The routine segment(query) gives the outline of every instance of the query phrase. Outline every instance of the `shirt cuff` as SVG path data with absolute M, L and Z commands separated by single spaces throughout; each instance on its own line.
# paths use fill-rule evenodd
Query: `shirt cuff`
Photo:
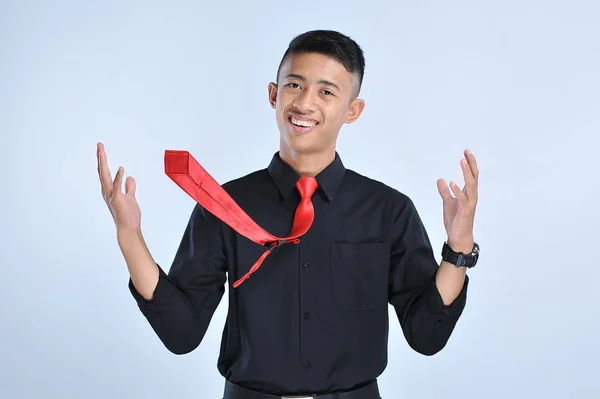
M 159 271 L 159 277 L 157 285 L 154 292 L 153 298 L 150 300 L 146 300 L 136 289 L 132 281 L 131 277 L 129 278 L 128 285 L 130 291 L 135 300 L 142 311 L 155 311 L 160 309 L 161 304 L 163 304 L 165 298 L 169 299 L 169 292 L 173 289 L 174 285 L 162 268 L 157 263 L 157 267 Z
M 443 300 L 435 282 L 435 277 L 432 279 L 431 288 L 426 299 L 426 305 L 427 309 L 430 314 L 437 315 L 442 318 L 449 317 L 453 317 L 457 318 L 462 312 L 466 304 L 467 294 L 469 279 L 468 275 L 465 275 L 465 280 L 461 291 L 455 300 L 449 305 L 444 305 Z

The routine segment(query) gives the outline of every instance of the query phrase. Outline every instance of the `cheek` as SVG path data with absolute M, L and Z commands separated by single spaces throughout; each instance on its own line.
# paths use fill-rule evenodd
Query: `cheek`
M 292 97 L 288 91 L 284 90 L 279 90 L 277 94 L 277 99 L 279 104 L 286 104 L 291 101 Z
M 329 124 L 339 125 L 343 123 L 346 118 L 347 110 L 344 108 L 332 103 L 333 104 L 327 104 L 323 109 L 328 125 Z
M 291 101 L 289 98 L 289 94 L 287 97 L 284 93 L 280 93 L 278 96 L 276 104 L 276 109 L 278 112 L 279 116 L 281 116 L 281 113 L 286 109 L 288 105 Z

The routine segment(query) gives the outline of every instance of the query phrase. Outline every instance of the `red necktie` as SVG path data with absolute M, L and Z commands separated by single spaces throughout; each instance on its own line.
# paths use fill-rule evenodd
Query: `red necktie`
M 300 202 L 296 210 L 293 225 L 288 237 L 280 238 L 271 234 L 266 231 L 246 214 L 233 199 L 191 155 L 188 151 L 172 150 L 166 150 L 164 159 L 165 167 L 165 173 L 179 186 L 202 206 L 240 234 L 257 243 L 269 247 L 244 276 L 234 283 L 232 287 L 236 288 L 260 267 L 265 258 L 270 254 L 272 250 L 282 244 L 290 242 L 299 243 L 299 237 L 305 234 L 311 226 L 314 219 L 314 210 L 311 199 L 318 185 L 314 177 L 301 177 L 296 185 L 301 197 Z

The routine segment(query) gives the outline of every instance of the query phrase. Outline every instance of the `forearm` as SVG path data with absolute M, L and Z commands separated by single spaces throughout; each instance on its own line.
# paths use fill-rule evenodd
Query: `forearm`
M 208 214 L 199 205 L 195 207 L 168 274 L 152 257 L 141 234 L 119 234 L 119 243 L 126 259 L 130 274 L 128 286 L 140 309 L 160 339 L 171 352 L 178 354 L 188 353 L 198 346 L 204 337 L 211 319 L 224 293 L 227 279 L 227 268 L 228 264 L 222 245 L 222 238 Z
M 466 269 L 465 267 L 458 268 L 454 265 L 444 261 L 442 261 L 436 275 L 436 285 L 445 306 L 451 305 L 461 292 L 465 283 Z
M 208 290 L 192 290 L 185 292 L 157 265 L 159 273 L 158 282 L 153 293 L 153 300 L 146 301 L 136 289 L 132 279 L 129 279 L 129 289 L 136 300 L 141 311 L 155 332 L 167 349 L 176 354 L 183 354 L 191 352 L 200 344 L 207 330 L 212 316 L 223 294 L 223 290 L 214 291 Z
M 130 275 L 130 287 L 135 297 L 141 296 L 144 300 L 137 300 L 140 308 L 155 332 L 167 348 L 172 352 L 178 354 L 188 353 L 198 346 L 206 331 L 213 307 L 205 315 L 202 309 L 195 309 L 187 296 L 163 273 L 163 282 L 159 285 L 162 272 L 150 253 L 141 232 L 134 234 L 118 234 L 118 242 L 128 267 Z
M 436 275 L 436 285 L 445 306 L 448 306 L 454 302 L 462 290 L 464 285 L 467 267 L 457 267 L 449 262 L 441 261 L 439 268 Z M 461 252 L 466 254 L 471 253 L 473 246 L 473 238 L 471 238 L 455 242 L 449 239 L 447 240 L 449 246 L 456 252 Z
M 135 288 L 145 300 L 150 301 L 153 297 L 158 281 L 159 275 L 159 271 L 155 261 L 148 249 L 141 231 L 136 232 L 117 233 L 118 241 L 121 251 L 125 259 L 132 282 Z
M 464 267 L 457 268 L 453 265 L 445 262 L 438 263 L 435 258 L 435 254 L 421 220 L 412 201 L 408 200 L 394 220 L 402 222 L 393 223 L 393 245 L 391 250 L 390 301 L 395 309 L 407 341 L 414 350 L 425 355 L 431 355 L 440 351 L 447 343 L 466 305 L 469 278 Z M 456 252 L 471 253 L 473 247 L 472 236 L 466 233 L 458 236 L 460 240 L 451 240 L 456 234 L 448 237 L 448 245 Z
M 464 308 L 466 300 L 466 292 L 468 288 L 468 276 L 463 275 L 463 282 L 459 291 L 452 303 L 446 304 L 438 287 L 438 273 L 426 286 L 425 290 L 415 294 L 412 301 L 406 306 L 396 305 L 396 311 L 402 326 L 403 332 L 410 346 L 419 353 L 427 355 L 432 355 L 440 351 L 445 346 L 453 331 Z M 437 273 L 443 272 L 446 268 L 439 268 Z

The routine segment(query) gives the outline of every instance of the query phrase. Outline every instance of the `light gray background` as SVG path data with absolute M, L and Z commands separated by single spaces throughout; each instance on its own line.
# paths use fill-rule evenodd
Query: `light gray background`
M 600 4 L 596 1 L 483 1 L 252 2 L 217 2 L 15 1 L 0 2 L 0 166 L 3 173 L 0 214 L 0 398 L 220 398 L 223 382 L 215 367 L 227 303 L 226 295 L 201 346 L 186 357 L 173 355 L 164 348 L 138 310 L 127 288 L 127 271 L 116 242 L 114 225 L 100 195 L 95 156 L 96 141 L 105 141 L 113 173 L 120 164 L 137 179 L 145 235 L 154 258 L 168 269 L 194 202 L 163 173 L 163 150 L 188 149 L 220 183 L 266 166 L 279 143 L 274 115 L 267 102 L 267 86 L 291 37 L 312 28 L 337 29 L 354 37 L 366 52 L 367 69 L 362 96 L 368 105 L 360 120 L 342 131 L 338 150 L 347 166 L 405 192 L 414 199 L 437 249 L 445 238 L 436 178 L 461 179 L 458 161 L 467 146 L 475 152 L 482 172 L 475 234 L 483 249 L 480 265 L 469 273 L 472 279 L 467 308 L 445 350 L 433 357 L 424 357 L 408 349 L 392 311 L 388 368 L 380 380 L 383 398 L 597 398 L 600 394 L 597 378 L 599 357 L 598 230 L 599 165 L 596 139 L 600 129 Z

